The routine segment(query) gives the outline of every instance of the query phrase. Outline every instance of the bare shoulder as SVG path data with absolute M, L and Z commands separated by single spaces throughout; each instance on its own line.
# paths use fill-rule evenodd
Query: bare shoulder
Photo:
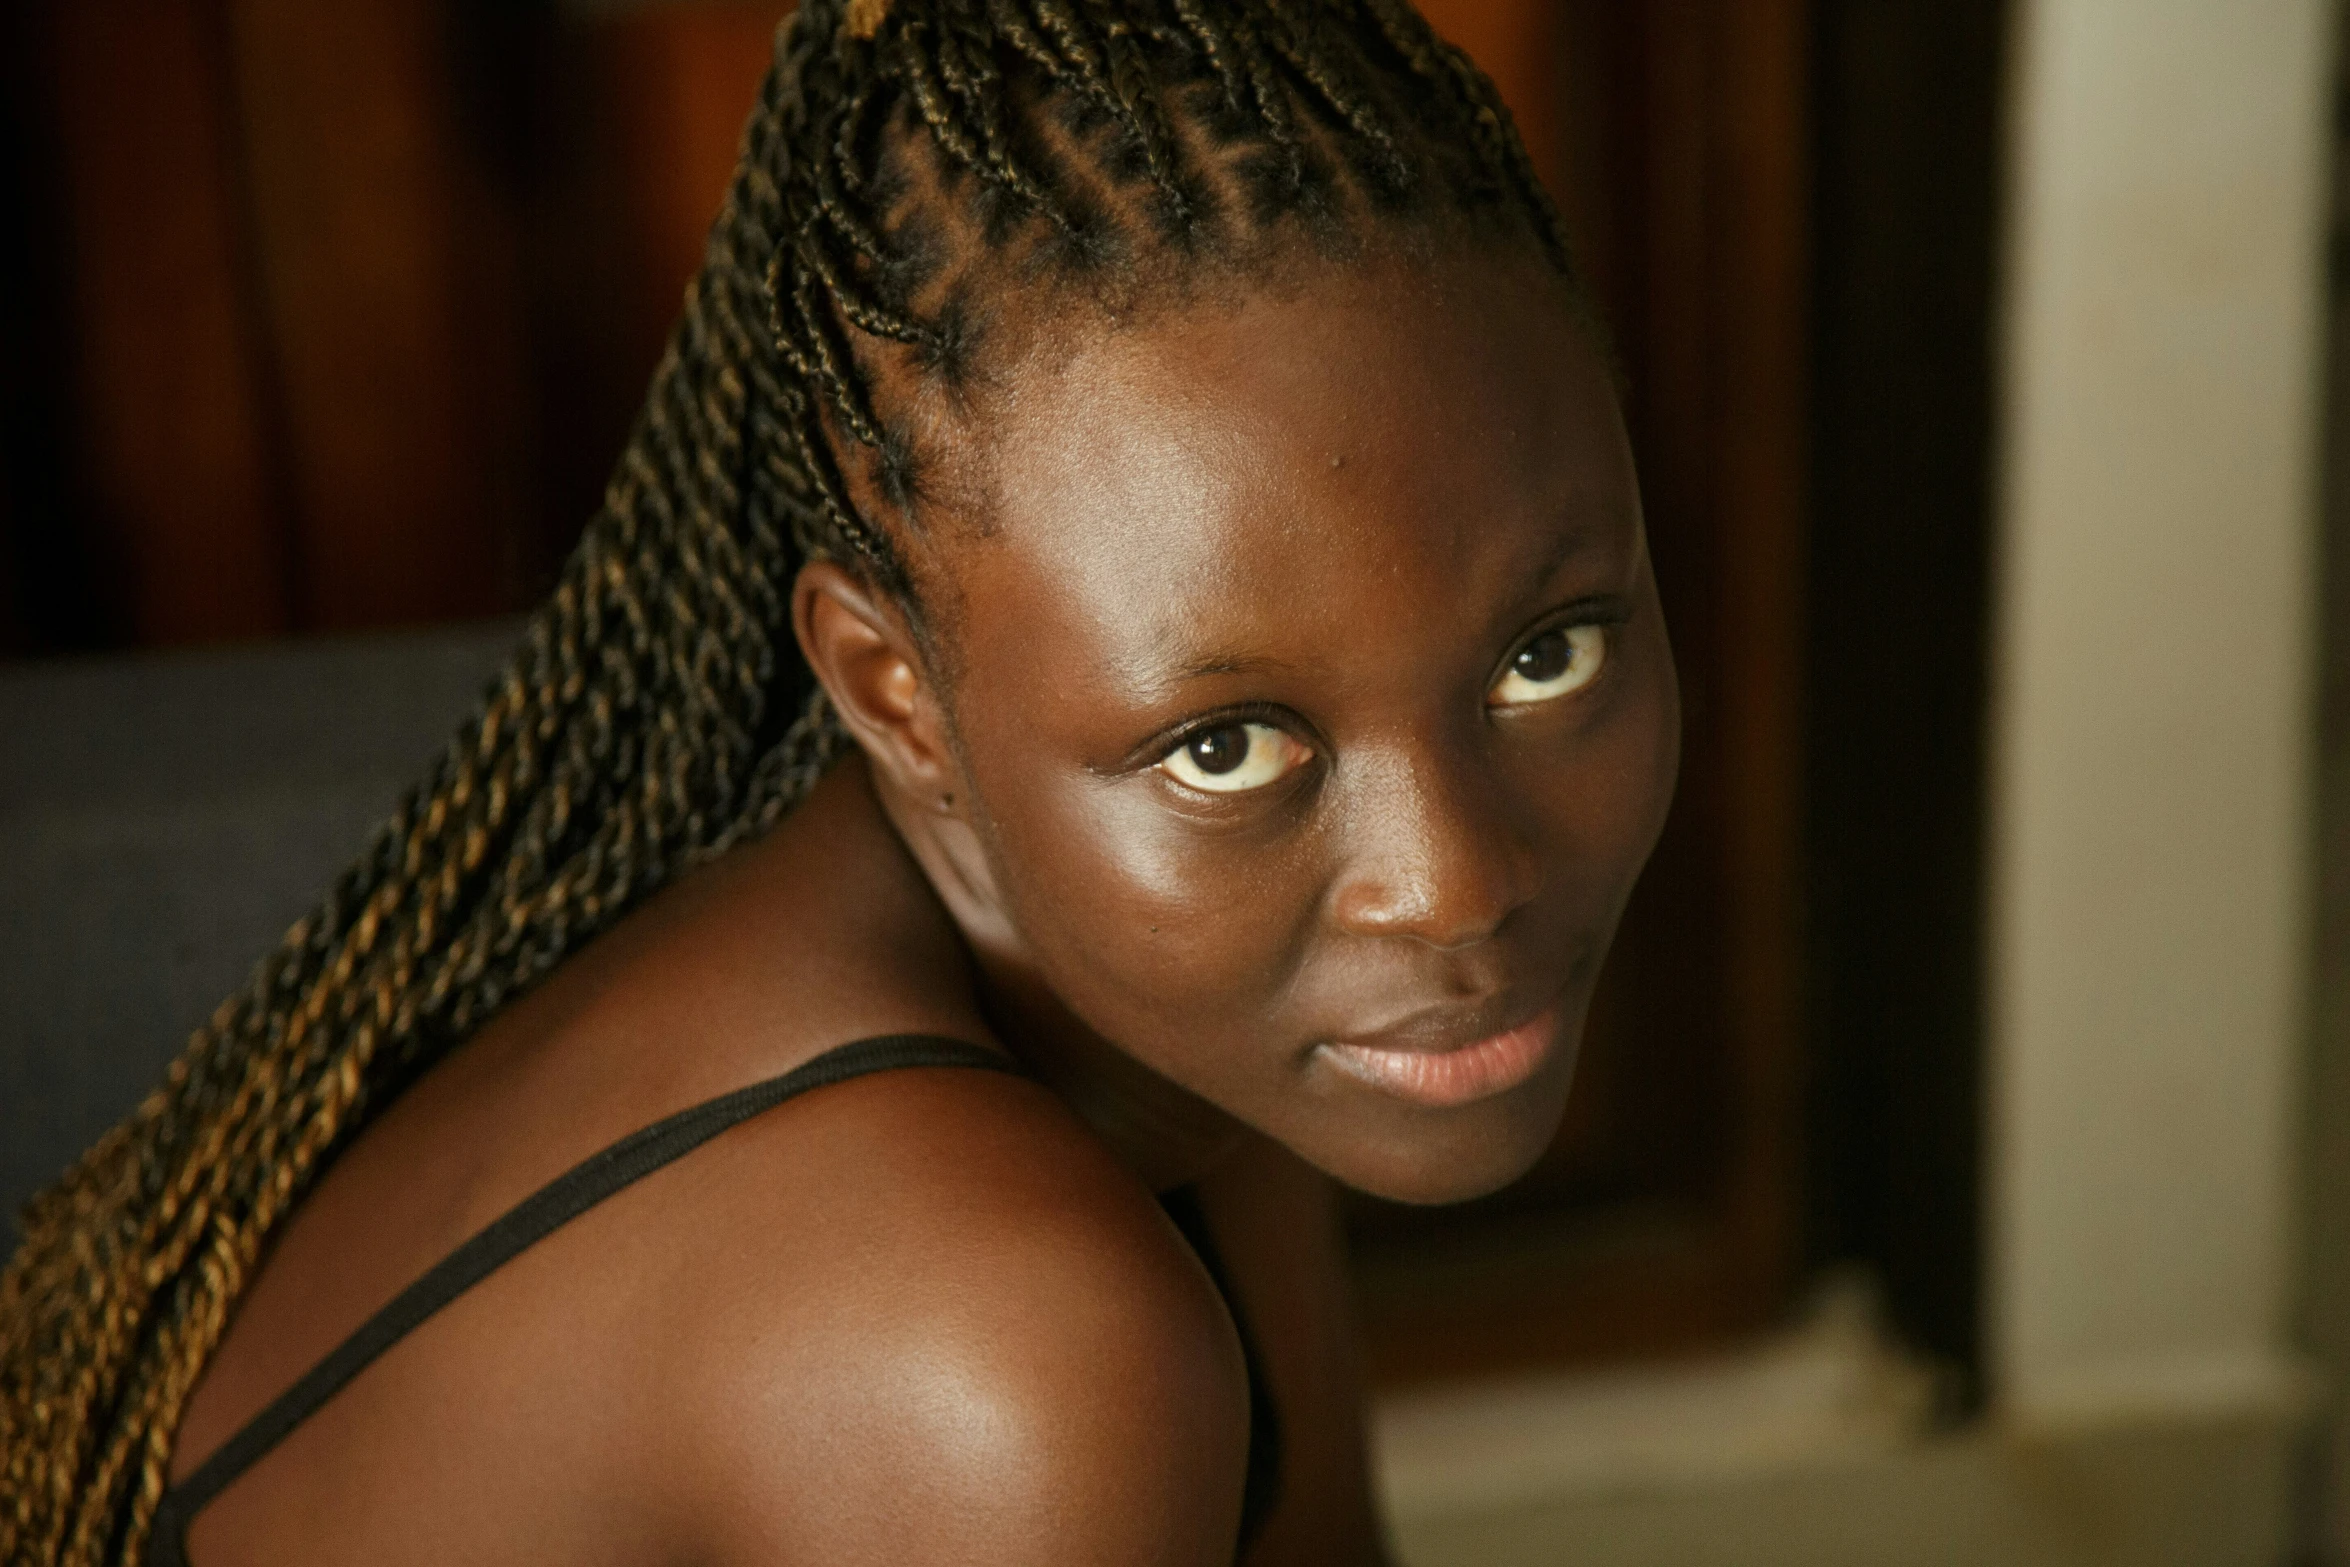
M 1045 1089 L 1005 1074 L 953 1068 L 887 1072 L 812 1094 L 722 1139 L 664 1205 L 691 1217 L 681 1238 L 695 1260 L 692 1288 L 660 1290 L 658 1356 L 646 1369 L 663 1390 L 663 1490 L 713 1558 L 907 1563 L 1230 1562 L 1247 1453 L 1247 1380 L 1227 1311 L 1153 1199 Z

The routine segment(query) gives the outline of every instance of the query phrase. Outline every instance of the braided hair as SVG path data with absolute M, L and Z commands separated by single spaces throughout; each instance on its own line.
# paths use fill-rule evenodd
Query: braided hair
M 136 1563 L 145 1546 L 183 1409 L 272 1237 L 327 1163 L 403 1085 L 657 887 L 786 815 L 845 744 L 789 629 L 790 584 L 805 560 L 836 559 L 917 610 L 903 544 L 921 495 L 918 452 L 888 407 L 892 386 L 968 384 L 988 334 L 984 286 L 1081 288 L 1124 307 L 1190 279 L 1272 266 L 1293 233 L 1330 252 L 1361 236 L 1502 224 L 1567 271 L 1556 216 L 1490 83 L 1402 0 L 807 0 L 783 29 L 723 209 L 599 513 L 482 705 L 321 902 L 194 1035 L 157 1091 L 25 1211 L 25 1241 L 0 1276 L 0 1561 L 50 1564 Z M 863 467 L 888 505 L 859 507 L 849 476 Z

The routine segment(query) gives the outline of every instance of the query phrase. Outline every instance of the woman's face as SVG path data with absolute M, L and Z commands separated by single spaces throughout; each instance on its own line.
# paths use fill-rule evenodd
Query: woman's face
M 1609 378 L 1554 277 L 1530 262 L 1488 259 L 1324 272 L 1290 294 L 1187 309 L 1139 327 L 1097 332 L 1016 374 L 988 425 L 991 527 L 938 542 L 954 668 L 946 691 L 974 866 L 956 903 L 979 899 L 982 960 L 1154 1072 L 1358 1188 L 1407 1201 L 1454 1201 L 1507 1183 L 1540 1155 L 1561 1116 L 1594 979 L 1672 795 L 1678 755 L 1677 688 L 1646 552 L 1637 485 Z

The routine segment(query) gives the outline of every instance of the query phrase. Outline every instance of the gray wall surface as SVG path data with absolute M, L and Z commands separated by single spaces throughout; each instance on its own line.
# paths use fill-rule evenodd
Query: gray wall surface
M 452 630 L 196 653 L 67 662 L 0 671 L 0 1199 L 12 1244 L 19 1206 L 152 1088 L 188 1036 L 318 897 L 471 709 L 517 637 L 518 625 L 504 621 Z

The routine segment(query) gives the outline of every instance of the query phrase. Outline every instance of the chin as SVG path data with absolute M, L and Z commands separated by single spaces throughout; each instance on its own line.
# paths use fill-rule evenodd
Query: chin
M 1438 1111 L 1399 1106 L 1358 1129 L 1326 1157 L 1312 1161 L 1347 1186 L 1384 1200 L 1427 1206 L 1457 1203 L 1488 1195 L 1527 1174 L 1549 1148 L 1563 1115 L 1573 1070 L 1573 1051 L 1563 1051 L 1559 1069 L 1484 1102 Z

